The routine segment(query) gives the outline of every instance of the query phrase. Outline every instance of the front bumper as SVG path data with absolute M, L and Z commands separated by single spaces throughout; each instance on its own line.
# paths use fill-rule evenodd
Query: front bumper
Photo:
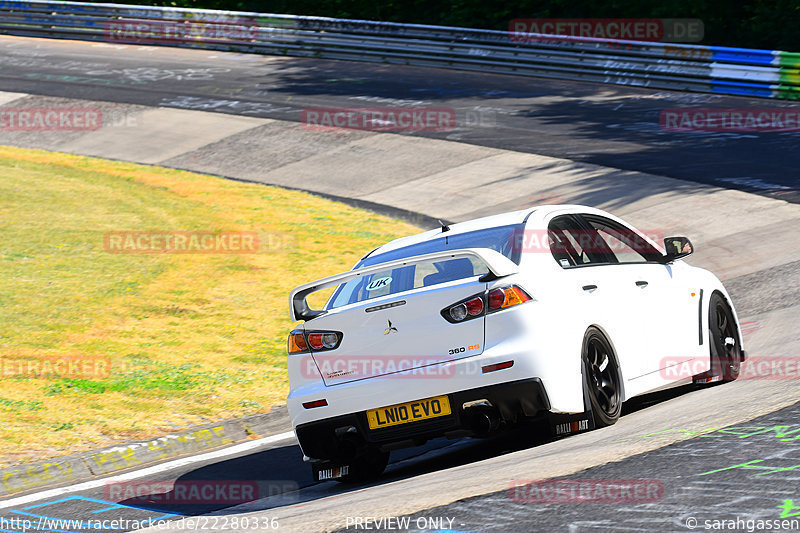
M 341 461 L 350 461 L 366 447 L 375 447 L 385 450 L 421 444 L 430 439 L 441 437 L 460 437 L 474 434 L 472 418 L 463 408 L 463 404 L 483 400 L 488 401 L 504 421 L 512 422 L 520 415 L 531 417 L 550 410 L 550 403 L 540 378 L 530 378 L 451 393 L 447 395 L 453 412 L 449 415 L 371 431 L 368 425 L 366 410 L 298 425 L 295 429 L 301 448 L 307 457 L 318 460 Z

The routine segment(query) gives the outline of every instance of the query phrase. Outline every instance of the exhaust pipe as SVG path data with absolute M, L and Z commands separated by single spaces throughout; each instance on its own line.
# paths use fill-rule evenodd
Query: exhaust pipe
M 471 429 L 477 436 L 486 436 L 497 430 L 500 426 L 502 419 L 497 409 L 487 403 L 479 403 L 466 408 L 465 411 L 468 417 Z
M 350 461 L 357 457 L 361 449 L 364 447 L 365 443 L 358 433 L 354 426 L 335 428 L 335 434 L 337 438 L 337 458 L 342 461 Z

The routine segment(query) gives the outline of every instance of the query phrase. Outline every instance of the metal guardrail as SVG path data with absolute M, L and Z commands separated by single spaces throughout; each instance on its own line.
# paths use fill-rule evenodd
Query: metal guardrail
M 800 53 L 724 47 L 630 41 L 535 34 L 516 35 L 501 31 L 286 15 L 110 4 L 32 0 L 28 1 L 0 1 L 0 34 L 138 44 L 148 44 L 242 52 L 412 65 L 617 84 L 684 91 L 731 94 L 773 98 L 800 99 Z

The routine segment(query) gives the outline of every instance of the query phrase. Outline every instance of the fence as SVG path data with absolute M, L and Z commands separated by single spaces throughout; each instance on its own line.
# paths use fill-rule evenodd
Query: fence
M 301 16 L 128 5 L 31 0 L 27 1 L 0 1 L 0 34 L 127 43 L 152 44 L 277 55 L 350 60 L 433 67 L 606 83 L 663 89 L 790 99 L 800 99 L 800 54 L 779 51 L 528 34 L 516 34 L 500 31 Z

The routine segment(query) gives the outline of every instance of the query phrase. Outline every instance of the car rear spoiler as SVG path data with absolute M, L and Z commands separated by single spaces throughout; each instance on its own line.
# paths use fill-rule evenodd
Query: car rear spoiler
M 306 298 L 309 294 L 332 286 L 336 286 L 357 278 L 378 272 L 427 261 L 472 257 L 476 258 L 486 265 L 490 272 L 481 279 L 488 281 L 517 273 L 519 269 L 518 265 L 499 252 L 486 248 L 470 248 L 448 251 L 444 251 L 410 257 L 378 264 L 345 272 L 324 278 L 295 288 L 290 295 L 290 317 L 292 321 L 309 320 L 326 312 L 322 310 L 310 310 Z

